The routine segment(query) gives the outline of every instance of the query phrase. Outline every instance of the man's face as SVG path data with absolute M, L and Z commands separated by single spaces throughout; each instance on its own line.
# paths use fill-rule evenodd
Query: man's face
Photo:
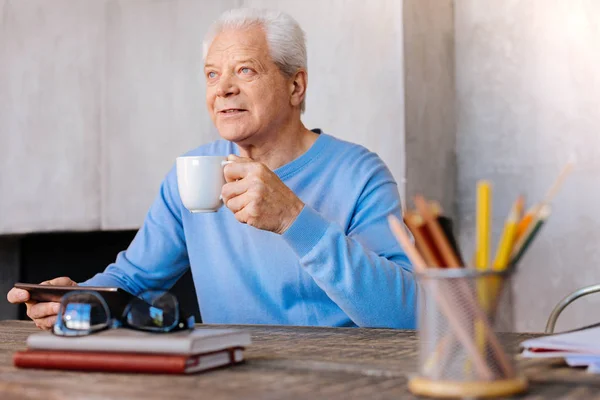
M 224 139 L 239 143 L 259 138 L 263 134 L 273 132 L 288 118 L 292 109 L 290 95 L 294 85 L 280 71 L 270 56 L 268 46 L 264 32 L 259 26 L 243 30 L 230 30 L 220 33 L 214 40 L 208 51 L 204 69 L 207 86 L 207 106 L 212 119 L 220 134 Z

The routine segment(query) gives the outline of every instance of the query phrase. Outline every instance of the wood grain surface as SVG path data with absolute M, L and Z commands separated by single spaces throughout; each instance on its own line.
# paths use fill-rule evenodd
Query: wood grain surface
M 0 400 L 50 399 L 294 399 L 348 399 L 353 398 L 384 399 L 417 398 L 408 393 L 407 378 L 417 370 L 417 332 L 383 329 L 262 326 L 235 326 L 251 332 L 253 343 L 246 351 L 246 364 L 202 374 L 183 376 L 99 373 L 17 369 L 12 366 L 13 351 L 24 349 L 27 336 L 37 330 L 32 322 L 25 321 L 0 321 Z M 589 375 L 585 371 L 568 368 L 556 361 L 535 362 L 519 360 L 519 364 L 532 383 L 529 393 L 518 398 L 530 399 L 553 398 L 576 399 L 600 398 L 600 376 Z M 518 352 L 518 342 L 537 335 L 527 334 L 503 334 L 500 339 L 513 355 Z

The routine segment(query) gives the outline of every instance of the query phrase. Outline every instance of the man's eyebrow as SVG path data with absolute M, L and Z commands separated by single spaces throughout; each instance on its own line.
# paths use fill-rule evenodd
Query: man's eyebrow
M 235 61 L 236 64 L 244 64 L 261 65 L 255 59 L 251 58 L 241 58 L 236 60 Z M 206 63 L 204 66 L 205 69 L 212 68 L 219 68 L 214 64 L 210 63 Z

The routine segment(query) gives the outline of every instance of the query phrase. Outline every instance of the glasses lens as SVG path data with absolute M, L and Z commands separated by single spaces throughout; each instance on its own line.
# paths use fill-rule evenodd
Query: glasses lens
M 110 316 L 106 305 L 100 296 L 90 293 L 77 293 L 63 297 L 58 317 L 61 319 L 63 326 L 72 331 L 79 331 L 92 332 L 103 328 L 108 325 Z
M 174 328 L 177 324 L 179 320 L 179 314 L 178 303 L 176 297 L 168 292 L 160 291 L 147 291 L 131 302 L 127 310 L 126 319 L 128 324 L 133 327 L 140 329 L 154 331 L 168 331 Z

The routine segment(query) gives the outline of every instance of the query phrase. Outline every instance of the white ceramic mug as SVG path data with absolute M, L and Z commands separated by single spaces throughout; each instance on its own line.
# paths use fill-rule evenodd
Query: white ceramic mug
M 180 197 L 186 209 L 193 213 L 216 212 L 222 204 L 221 191 L 225 181 L 223 166 L 230 163 L 225 156 L 185 156 L 177 158 L 176 166 L 177 170 L 177 178 Z

